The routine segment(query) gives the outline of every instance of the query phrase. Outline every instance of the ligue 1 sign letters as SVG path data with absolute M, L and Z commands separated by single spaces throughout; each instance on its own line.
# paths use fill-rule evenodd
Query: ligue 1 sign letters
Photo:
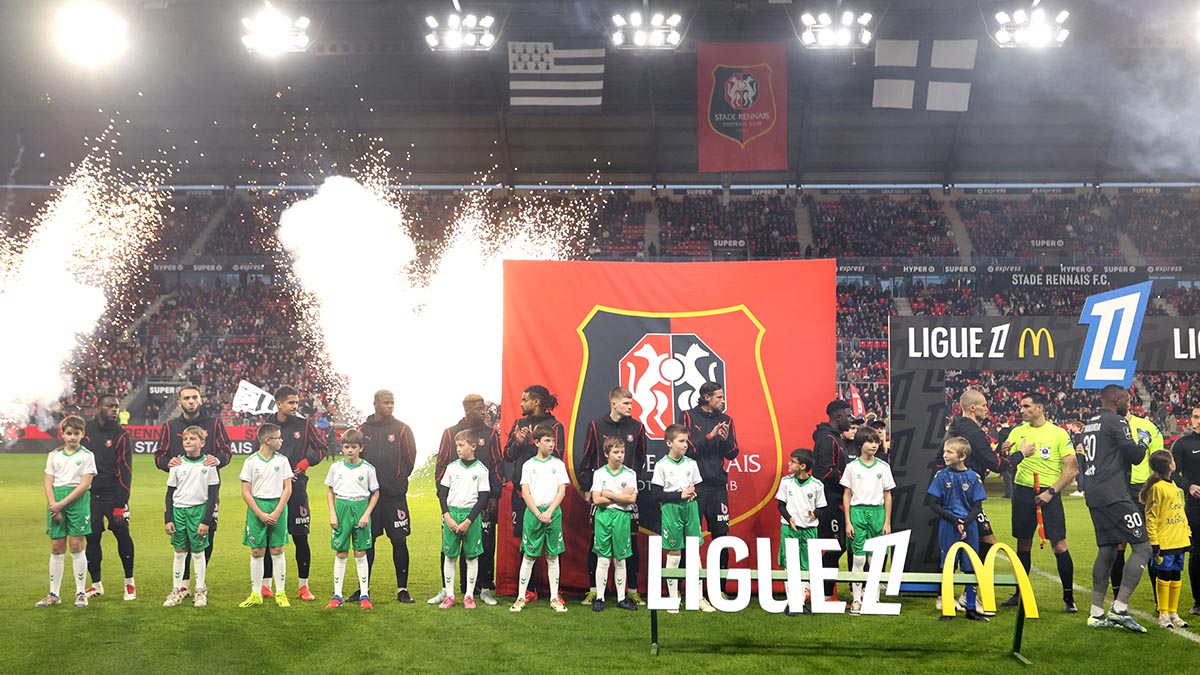
M 729 568 L 726 577 L 737 583 L 737 595 L 727 600 L 720 590 L 720 558 L 723 551 L 730 550 L 731 562 L 740 562 L 749 558 L 749 547 L 743 539 L 732 536 L 714 538 L 702 560 L 699 537 L 686 537 L 683 557 L 685 601 L 663 595 L 663 558 L 662 537 L 649 537 L 648 609 L 656 610 L 700 609 L 700 597 L 706 596 L 715 609 L 725 612 L 738 612 L 749 608 L 753 594 L 751 569 Z M 870 557 L 862 596 L 861 615 L 898 616 L 901 611 L 901 603 L 881 602 L 881 591 L 888 596 L 900 595 L 912 532 L 905 530 L 865 541 L 864 550 Z M 771 580 L 775 558 L 771 538 L 761 537 L 755 540 L 759 605 L 767 613 L 800 612 L 804 606 L 803 577 L 798 539 L 786 539 L 783 544 L 786 563 L 785 598 L 775 598 Z M 1003 552 L 1013 560 L 1017 559 L 1015 551 L 1003 543 L 997 543 L 983 561 L 965 542 L 957 542 L 949 551 L 942 572 L 940 591 L 944 616 L 954 616 L 953 578 L 956 555 L 960 550 L 969 561 L 977 576 L 981 606 L 988 611 L 995 611 L 994 570 L 998 553 Z M 822 553 L 841 549 L 837 539 L 807 540 L 809 565 L 808 580 L 812 588 L 821 588 L 826 581 L 834 581 L 839 570 L 822 565 Z M 1028 618 L 1038 618 L 1039 614 L 1029 577 L 1020 565 L 1014 565 L 1018 590 Z M 845 614 L 848 603 L 824 598 L 822 593 L 812 593 L 810 603 L 813 614 Z M 883 570 L 890 549 L 892 556 L 891 569 Z M 700 569 L 706 570 L 706 579 L 701 586 Z M 886 587 L 882 585 L 885 573 L 887 577 Z
M 745 610 L 751 602 L 751 570 L 743 568 L 730 568 L 727 577 L 738 584 L 737 594 L 727 601 L 720 593 L 720 553 L 729 549 L 732 562 L 740 562 L 749 557 L 749 547 L 744 540 L 732 535 L 713 539 L 702 562 L 700 554 L 700 537 L 686 537 L 683 562 L 686 573 L 684 591 L 687 610 L 699 610 L 701 566 L 708 571 L 704 590 L 712 605 L 720 611 L 735 612 Z M 886 595 L 898 596 L 907 556 L 910 532 L 905 531 L 868 539 L 864 551 L 871 556 L 861 607 L 862 614 L 899 615 L 900 603 L 884 603 L 880 601 L 880 591 L 888 549 L 892 549 L 893 561 L 887 577 Z M 786 599 L 775 599 L 771 583 L 759 582 L 758 587 L 759 606 L 767 613 L 800 612 L 804 603 L 798 539 L 786 539 L 783 544 L 787 564 Z M 678 610 L 681 603 L 679 598 L 664 597 L 662 590 L 662 538 L 650 537 L 648 599 L 648 608 L 655 610 Z M 841 550 L 837 539 L 814 539 L 807 542 L 811 585 L 817 589 L 826 581 L 832 581 L 839 570 L 822 566 L 821 557 L 825 551 Z M 771 579 L 775 559 L 771 538 L 760 537 L 755 540 L 759 580 Z M 836 614 L 846 613 L 845 601 L 829 601 L 814 592 L 810 601 L 813 613 Z

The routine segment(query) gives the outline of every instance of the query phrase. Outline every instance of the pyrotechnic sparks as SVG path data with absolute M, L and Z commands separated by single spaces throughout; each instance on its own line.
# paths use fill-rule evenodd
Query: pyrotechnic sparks
M 59 398 L 71 386 L 63 370 L 76 354 L 87 351 L 98 324 L 107 314 L 111 322 L 128 324 L 127 317 L 112 317 L 113 308 L 122 303 L 121 294 L 145 266 L 144 253 L 147 245 L 156 240 L 162 224 L 161 206 L 170 193 L 144 188 L 159 184 L 169 171 L 165 165 L 132 175 L 114 168 L 106 151 L 96 151 L 78 164 L 63 186 L 35 218 L 32 232 L 22 242 L 5 236 L 0 257 L 0 315 L 19 328 L 5 331 L 0 355 L 0 420 L 24 424 L 32 404 L 48 405 Z
M 279 241 L 293 259 L 293 283 L 302 288 L 299 301 L 309 343 L 322 345 L 333 371 L 325 378 L 346 420 L 360 420 L 371 407 L 373 392 L 384 387 L 396 393 L 397 415 L 413 424 L 422 458 L 435 451 L 440 430 L 456 421 L 463 395 L 474 392 L 498 401 L 501 383 L 502 265 L 504 259 L 562 259 L 568 255 L 598 208 L 595 200 L 545 197 L 501 197 L 487 191 L 468 191 L 449 224 L 445 243 L 427 259 L 422 259 L 403 225 L 412 226 L 414 215 L 405 211 L 405 197 L 366 187 L 346 178 L 329 178 L 311 199 L 300 201 L 282 214 Z

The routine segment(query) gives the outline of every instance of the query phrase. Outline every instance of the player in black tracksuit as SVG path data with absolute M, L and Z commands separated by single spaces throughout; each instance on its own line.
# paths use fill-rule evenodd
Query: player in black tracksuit
M 102 594 L 102 553 L 101 540 L 106 521 L 116 540 L 126 579 L 125 599 L 132 600 L 134 595 L 134 544 L 130 534 L 128 506 L 132 474 L 131 460 L 132 444 L 129 432 L 118 423 L 119 399 L 114 395 L 108 394 L 99 398 L 97 416 L 86 423 L 83 445 L 94 455 L 97 471 L 91 486 L 91 534 L 87 535 L 88 567 L 93 584 L 87 591 L 89 598 Z
M 461 431 L 471 431 L 477 444 L 474 456 L 488 469 L 489 481 L 489 499 L 482 513 L 481 523 L 484 552 L 479 558 L 477 587 L 486 604 L 494 604 L 495 574 L 496 517 L 498 502 L 503 483 L 500 473 L 503 456 L 498 434 L 485 420 L 486 404 L 481 395 L 469 394 L 463 400 L 464 417 L 455 425 L 444 430 L 440 440 L 435 466 L 435 487 L 439 487 L 446 467 L 458 459 L 454 439 Z M 467 582 L 466 565 L 466 556 L 459 556 L 460 580 L 460 592 L 465 595 Z M 443 554 L 438 563 L 444 562 Z
M 1095 627 L 1115 625 L 1140 633 L 1146 632 L 1128 613 L 1126 604 L 1140 581 L 1151 554 L 1151 550 L 1141 508 L 1130 495 L 1129 488 L 1131 468 L 1145 457 L 1145 447 L 1136 441 L 1126 418 L 1129 402 L 1129 391 L 1120 385 L 1110 384 L 1101 390 L 1101 410 L 1087 420 L 1081 436 L 1084 449 L 1083 470 L 1087 477 L 1086 501 L 1095 529 L 1098 551 L 1093 570 L 1093 597 L 1087 625 Z M 1125 574 L 1111 611 L 1104 613 L 1103 606 L 1109 584 L 1111 571 L 1119 543 L 1126 543 L 1132 551 L 1126 565 L 1129 574 Z
M 644 425 L 632 415 L 632 393 L 625 387 L 615 387 L 609 394 L 610 412 L 594 420 L 589 424 L 582 453 L 575 454 L 575 473 L 586 502 L 591 500 L 591 485 L 595 470 L 608 463 L 603 453 L 604 442 L 609 438 L 620 438 L 625 444 L 626 451 L 624 463 L 641 479 L 646 467 L 647 441 Z M 631 554 L 627 564 L 628 588 L 632 589 L 629 596 L 638 604 L 643 604 L 637 590 L 639 583 L 640 554 L 637 535 L 639 525 L 638 508 L 635 502 L 632 514 Z M 594 586 L 598 559 L 594 551 L 589 548 L 588 559 L 588 576 L 590 584 Z M 590 511 L 593 516 L 596 508 L 593 504 Z M 585 604 L 590 604 L 591 600 L 585 598 Z
M 724 413 L 725 405 L 724 391 L 721 385 L 713 382 L 707 382 L 699 388 L 700 405 L 683 413 L 682 424 L 688 429 L 689 437 L 687 454 L 697 462 L 702 481 L 696 487 L 696 499 L 701 518 L 714 539 L 728 534 L 730 517 L 728 490 L 728 476 L 724 463 L 735 458 L 740 454 L 733 419 Z M 720 553 L 720 564 L 722 569 L 729 569 L 729 552 L 727 548 Z M 727 579 L 720 578 L 721 593 L 727 593 Z
M 380 390 L 374 394 L 374 411 L 358 429 L 364 436 L 363 457 L 376 468 L 380 497 L 371 517 L 373 546 L 366 551 L 369 568 L 373 569 L 377 539 L 385 533 L 392 545 L 393 563 L 397 581 L 397 602 L 413 603 L 407 588 L 409 568 L 409 553 L 406 539 L 411 533 L 411 516 L 407 501 L 407 491 L 410 476 L 415 467 L 416 445 L 412 429 L 393 415 L 395 403 L 392 391 Z M 358 601 L 359 591 L 348 599 Z
M 315 599 L 308 587 L 308 579 L 311 562 L 311 551 L 308 540 L 311 519 L 307 489 L 308 480 L 307 469 L 320 463 L 328 452 L 328 445 L 322 432 L 311 425 L 307 419 L 297 416 L 299 398 L 295 388 L 285 386 L 274 392 L 278 411 L 268 421 L 280 426 L 282 435 L 282 446 L 278 452 L 288 459 L 295 476 L 292 486 L 292 493 L 288 505 L 288 529 L 296 550 L 297 575 L 299 585 L 298 596 L 303 600 Z M 271 580 L 273 571 L 269 556 L 265 556 L 264 561 L 264 580 Z
M 814 470 L 812 475 L 822 482 L 827 505 L 817 510 L 819 538 L 836 538 L 842 546 L 838 549 L 825 552 L 822 556 L 822 565 L 837 569 L 845 542 L 844 535 L 845 515 L 842 511 L 844 488 L 839 484 L 847 462 L 846 441 L 843 434 L 851 428 L 851 405 L 844 400 L 834 400 L 825 407 L 828 421 L 818 424 L 813 433 Z M 835 594 L 835 582 L 825 582 L 824 595 L 829 598 Z
M 555 445 L 553 456 L 562 458 L 565 446 L 565 431 L 563 425 L 550 413 L 557 405 L 557 399 L 544 385 L 531 385 L 522 393 L 521 406 L 522 416 L 513 423 L 504 446 L 503 459 L 505 469 L 502 473 L 503 480 L 514 483 L 511 498 L 512 527 L 514 537 L 520 540 L 523 534 L 523 518 L 526 507 L 521 491 L 520 482 L 521 473 L 524 463 L 536 455 L 537 451 L 532 432 L 538 426 L 547 425 L 555 430 Z M 546 578 L 536 570 L 541 563 L 539 557 L 532 579 Z
M 1191 553 L 1188 570 L 1193 597 L 1192 614 L 1200 614 L 1200 406 L 1196 406 L 1191 409 L 1192 431 L 1176 440 L 1172 447 L 1172 452 L 1176 466 L 1176 481 L 1185 493 L 1186 513 L 1189 525 L 1193 533 Z
M 219 469 L 228 465 L 232 458 L 231 444 L 227 430 L 219 416 L 215 416 L 205 408 L 199 388 L 192 385 L 186 385 L 177 392 L 180 415 L 165 422 L 160 429 L 155 458 L 156 467 L 167 473 L 171 467 L 180 463 L 185 453 L 182 444 L 182 431 L 188 427 L 198 426 L 207 432 L 202 452 L 205 457 L 205 464 Z M 215 538 L 214 534 L 219 522 L 219 500 L 215 505 L 210 528 L 209 545 L 205 552 L 206 562 L 211 560 Z M 190 580 L 192 565 L 189 550 L 184 569 L 184 581 Z

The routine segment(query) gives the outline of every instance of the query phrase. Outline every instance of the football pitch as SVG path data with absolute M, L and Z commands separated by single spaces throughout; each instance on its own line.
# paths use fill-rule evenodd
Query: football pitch
M 241 544 L 244 508 L 236 478 L 243 456 L 223 472 L 222 521 L 208 573 L 209 607 L 161 607 L 170 588 L 171 550 L 162 522 L 166 475 L 155 468 L 150 456 L 135 456 L 132 509 L 139 599 L 130 603 L 121 601 L 122 570 L 112 535 L 104 536 L 106 594 L 84 610 L 71 607 L 72 580 L 63 580 L 63 606 L 37 609 L 33 604 L 46 594 L 49 541 L 44 535 L 43 456 L 2 454 L 0 462 L 0 615 L 9 633 L 0 652 L 0 673 L 33 673 L 73 670 L 106 673 L 354 672 L 581 672 L 587 670 L 653 670 L 657 672 L 761 672 L 980 673 L 1020 671 L 1021 667 L 1009 654 L 1016 611 L 1004 608 L 987 626 L 960 618 L 940 623 L 931 597 L 904 597 L 899 617 L 766 615 L 756 604 L 738 614 L 660 613 L 660 656 L 649 656 L 650 612 L 609 609 L 598 615 L 568 596 L 568 614 L 555 614 L 543 599 L 518 615 L 508 612 L 509 597 L 493 608 L 439 610 L 424 603 L 439 588 L 438 549 L 440 542 L 438 504 L 427 468 L 414 476 L 409 499 L 412 517 L 410 589 L 417 604 L 396 603 L 388 540 L 379 539 L 381 550 L 372 585 L 375 610 L 367 612 L 350 603 L 335 611 L 323 610 L 333 586 L 323 482 L 328 461 L 311 470 L 313 586 L 318 602 L 297 601 L 293 549 L 288 546 L 290 607 L 238 608 L 248 591 L 249 553 Z M 1043 618 L 1026 622 L 1023 652 L 1040 669 L 1085 673 L 1186 672 L 1200 661 L 1200 617 L 1188 617 L 1192 596 L 1185 576 L 1179 614 L 1195 620 L 1182 636 L 1156 626 L 1148 578 L 1142 581 L 1132 605 L 1149 634 L 1137 635 L 1118 629 L 1089 630 L 1084 625 L 1091 592 L 1075 591 L 1081 614 L 1063 615 L 1053 553 L 1034 547 L 1032 580 Z M 1067 498 L 1068 539 L 1074 556 L 1076 585 L 1089 587 L 1095 545 L 1083 499 Z M 992 494 L 985 507 L 1003 541 L 1011 543 L 1007 501 Z

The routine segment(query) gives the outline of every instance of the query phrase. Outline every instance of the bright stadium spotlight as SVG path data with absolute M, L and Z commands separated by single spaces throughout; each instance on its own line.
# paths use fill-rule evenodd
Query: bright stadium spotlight
M 833 16 L 827 12 L 814 13 L 806 10 L 800 17 L 801 30 L 799 37 L 801 43 L 806 49 L 823 50 L 859 50 L 868 48 L 874 35 L 869 28 L 873 17 L 868 11 L 858 14 L 850 10 L 844 10 L 836 22 Z
M 287 52 L 304 52 L 312 42 L 306 32 L 310 22 L 309 17 L 301 16 L 294 20 L 289 17 L 265 0 L 263 8 L 253 17 L 242 18 L 242 24 L 247 32 L 241 39 L 243 44 L 248 51 L 255 52 L 268 56 L 275 56 Z
M 433 51 L 489 51 L 496 43 L 496 36 L 492 31 L 496 19 L 491 15 L 480 16 L 473 13 L 456 11 L 449 14 L 442 23 L 432 15 L 425 17 L 424 21 L 429 30 L 425 36 L 426 43 Z
M 627 50 L 675 50 L 682 41 L 682 35 L 679 29 L 682 17 L 679 13 L 659 11 L 654 11 L 647 20 L 641 12 L 635 11 L 627 15 L 616 14 L 612 16 L 613 32 L 609 35 L 615 48 Z
M 63 7 L 57 16 L 56 33 L 58 46 L 70 60 L 87 67 L 98 66 L 111 61 L 125 51 L 128 45 L 127 34 L 128 23 L 112 10 L 100 3 L 83 0 Z
M 1063 45 L 1071 33 L 1066 26 L 1071 14 L 1065 9 L 1058 12 L 1051 18 L 1051 13 L 1036 3 L 1031 9 L 1019 8 L 1012 12 L 999 11 L 994 16 L 997 27 L 992 36 L 997 45 L 1004 48 L 1038 48 Z

